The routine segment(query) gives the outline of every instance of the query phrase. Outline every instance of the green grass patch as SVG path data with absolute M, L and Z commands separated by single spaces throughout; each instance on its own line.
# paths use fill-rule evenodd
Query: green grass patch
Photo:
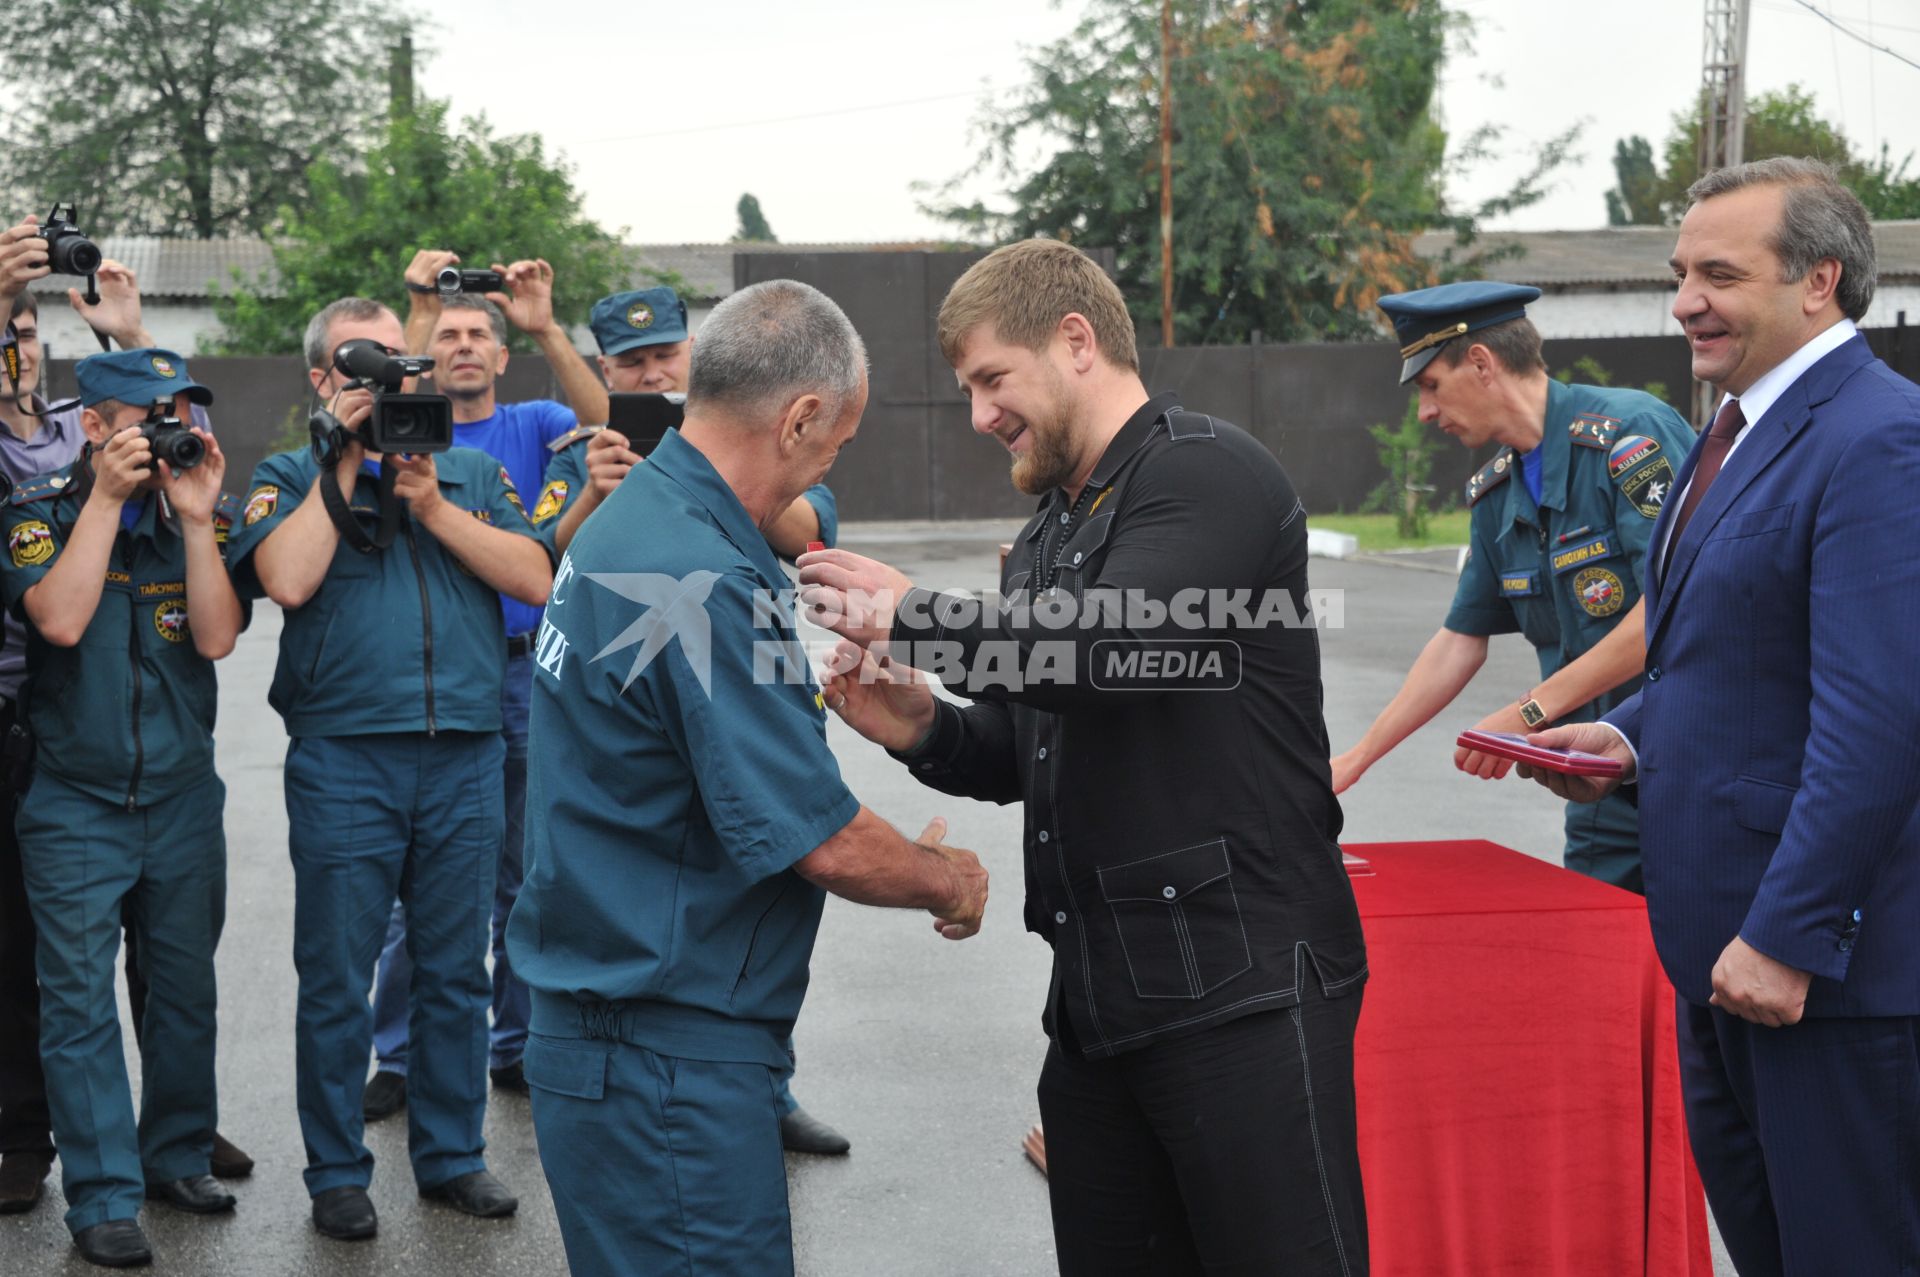
M 1426 538 L 1419 540 L 1408 540 L 1398 535 L 1396 517 L 1391 514 L 1346 514 L 1309 516 L 1309 527 L 1356 536 L 1363 553 L 1463 545 L 1469 541 L 1470 513 L 1467 509 L 1428 514 Z

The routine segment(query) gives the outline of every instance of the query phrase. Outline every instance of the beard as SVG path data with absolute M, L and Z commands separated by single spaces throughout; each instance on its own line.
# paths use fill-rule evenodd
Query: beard
M 1030 438 L 1029 451 L 1013 459 L 1010 474 L 1012 484 L 1023 494 L 1037 496 L 1071 481 L 1079 461 L 1075 446 L 1073 425 L 1078 406 L 1064 379 L 1056 370 L 1053 375 L 1050 401 L 1037 413 L 1027 419 L 1027 432 Z

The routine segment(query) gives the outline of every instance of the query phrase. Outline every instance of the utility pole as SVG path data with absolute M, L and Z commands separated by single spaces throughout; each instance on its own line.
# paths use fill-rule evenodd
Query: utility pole
M 414 104 L 414 52 L 411 32 L 402 33 L 398 45 L 390 50 L 389 78 L 391 119 L 398 120 L 412 115 Z
M 1162 249 L 1162 345 L 1169 348 L 1174 345 L 1174 297 L 1171 139 L 1172 127 L 1172 90 L 1170 76 L 1172 33 L 1172 0 L 1162 0 L 1161 16 L 1160 151 L 1160 214 Z
M 1701 175 L 1743 163 L 1745 114 L 1744 71 L 1752 0 L 1705 0 L 1704 48 L 1700 127 L 1698 133 L 1697 172 Z M 1718 397 L 1708 384 L 1696 382 L 1692 417 L 1697 428 L 1705 425 L 1711 418 Z

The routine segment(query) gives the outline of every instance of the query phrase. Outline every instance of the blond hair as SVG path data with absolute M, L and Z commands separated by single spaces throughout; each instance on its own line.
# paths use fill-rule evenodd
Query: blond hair
M 1105 272 L 1080 250 L 1057 240 L 1030 239 L 1000 248 L 972 266 L 953 284 L 938 313 L 937 333 L 941 351 L 950 364 L 957 364 L 968 336 L 986 324 L 1001 341 L 1035 351 L 1044 349 L 1067 314 L 1078 313 L 1088 321 L 1107 363 L 1126 370 L 1138 371 L 1135 329 L 1122 294 Z

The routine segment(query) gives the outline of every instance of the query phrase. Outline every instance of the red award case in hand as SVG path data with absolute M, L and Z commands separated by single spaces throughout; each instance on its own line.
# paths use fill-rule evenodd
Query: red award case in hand
M 1460 747 L 1571 775 L 1613 778 L 1622 777 L 1625 768 L 1617 759 L 1581 751 L 1551 749 L 1530 744 L 1525 737 L 1517 734 L 1475 730 L 1463 731 L 1455 743 Z

